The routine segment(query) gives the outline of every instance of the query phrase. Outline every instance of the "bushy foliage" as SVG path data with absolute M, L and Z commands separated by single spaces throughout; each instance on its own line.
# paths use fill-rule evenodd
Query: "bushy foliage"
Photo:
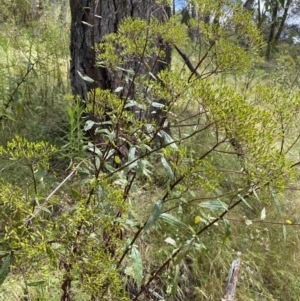
M 265 74 L 263 80 L 259 84 L 246 78 L 252 71 L 256 57 L 253 49 L 259 49 L 261 38 L 248 13 L 232 5 L 230 0 L 221 10 L 219 1 L 196 1 L 199 15 L 210 11 L 219 16 L 219 23 L 207 24 L 191 20 L 190 26 L 201 29 L 201 50 L 195 45 L 188 47 L 187 29 L 177 23 L 175 18 L 164 24 L 152 19 L 148 22 L 138 19 L 125 19 L 117 32 L 106 37 L 101 45 L 97 45 L 98 66 L 122 77 L 122 85 L 114 90 L 91 90 L 83 107 L 75 96 L 67 96 L 58 105 L 65 104 L 69 124 L 54 145 L 35 134 L 26 139 L 19 136 L 3 141 L 0 150 L 1 161 L 13 164 L 24 178 L 17 181 L 10 179 L 3 169 L 0 187 L 0 255 L 3 260 L 0 270 L 0 283 L 4 288 L 20 275 L 24 283 L 22 295 L 29 299 L 35 294 L 37 300 L 50 300 L 49 287 L 55 291 L 55 298 L 59 298 L 58 289 L 62 289 L 61 300 L 149 300 L 154 299 L 183 300 L 195 298 L 202 300 L 215 300 L 221 297 L 227 271 L 232 260 L 240 256 L 243 262 L 238 293 L 241 299 L 259 298 L 266 301 L 286 297 L 288 290 L 271 287 L 283 281 L 287 274 L 296 290 L 296 279 L 277 263 L 287 249 L 295 248 L 289 237 L 297 237 L 296 231 L 287 231 L 287 227 L 296 223 L 290 216 L 287 208 L 281 208 L 286 189 L 297 182 L 299 163 L 296 150 L 298 146 L 297 115 L 299 108 L 299 91 L 290 89 Z M 27 89 L 33 84 L 36 90 L 32 95 L 44 89 L 35 79 L 41 76 L 35 66 L 45 66 L 45 78 L 58 80 L 63 76 L 58 63 L 66 54 L 50 42 L 44 45 L 29 34 L 23 42 L 31 52 L 21 79 L 4 81 L 2 94 L 6 100 L 15 99 L 2 104 L 3 125 L 13 124 L 13 120 L 20 118 L 16 103 L 26 98 Z M 157 47 L 157 40 L 179 49 L 179 59 L 174 53 L 172 65 L 155 76 L 150 72 L 155 64 L 152 57 L 163 58 L 167 47 Z M 180 49 L 192 49 L 199 58 L 190 68 Z M 67 161 L 68 171 L 52 168 L 62 159 Z M 232 86 L 232 78 L 244 80 L 247 84 L 244 88 Z M 41 31 L 48 37 L 56 36 L 57 29 Z M 17 52 L 17 48 L 7 48 L 7 60 Z M 23 107 L 30 112 L 37 102 L 32 100 Z M 55 66 L 55 74 L 49 78 L 47 64 Z M 54 98 L 63 93 L 61 89 L 53 91 Z M 91 78 L 81 74 L 83 81 L 94 82 Z M 282 258 L 292 270 L 290 258 Z M 82 129 L 92 134 L 89 142 Z M 40 106 L 49 107 L 46 99 Z M 13 68 L 12 75 L 17 76 L 17 69 Z M 27 72 L 35 75 L 27 80 Z M 132 62 L 136 62 L 136 69 L 131 68 Z M 129 93 L 134 84 L 135 94 Z M 278 226 L 282 227 L 282 233 L 278 234 Z M 37 288 L 44 288 L 44 296 Z M 143 74 L 137 73 L 140 68 L 144 70 Z M 52 283 L 46 284 L 48 276 Z M 272 211 L 272 202 L 277 209 Z

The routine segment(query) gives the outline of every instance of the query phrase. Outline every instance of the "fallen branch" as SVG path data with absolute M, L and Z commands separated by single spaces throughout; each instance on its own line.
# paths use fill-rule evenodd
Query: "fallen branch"
M 240 259 L 237 259 L 233 261 L 229 272 L 227 284 L 225 293 L 225 297 L 221 300 L 224 301 L 234 301 L 234 295 L 236 287 L 238 275 L 238 273 L 240 265 Z

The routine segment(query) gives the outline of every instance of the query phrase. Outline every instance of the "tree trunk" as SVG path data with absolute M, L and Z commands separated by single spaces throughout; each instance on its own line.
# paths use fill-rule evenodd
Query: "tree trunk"
M 175 1 L 177 0 L 173 0 L 172 5 L 173 6 L 172 9 L 173 11 L 172 12 L 174 16 L 176 13 L 176 2 Z
M 260 28 L 261 26 L 262 21 L 261 12 L 261 0 L 258 0 L 257 7 L 258 5 L 257 12 L 257 27 Z
M 254 3 L 255 0 L 246 0 L 246 1 L 243 6 L 244 8 L 251 12 L 253 11 Z
M 271 51 L 272 45 L 274 42 L 275 31 L 276 27 L 277 15 L 278 14 L 279 2 L 276 0 L 274 4 L 274 6 L 272 12 L 271 20 L 271 24 L 268 41 L 267 44 L 266 59 L 269 60 L 270 60 L 271 55 Z
M 274 44 L 277 44 L 281 35 L 287 18 L 289 9 L 292 2 L 292 0 L 288 0 L 284 8 L 284 12 L 280 22 L 278 30 L 274 39 Z
M 96 60 L 93 47 L 101 42 L 105 35 L 117 32 L 120 22 L 127 17 L 140 18 L 148 21 L 151 17 L 155 17 L 162 21 L 169 17 L 170 11 L 170 7 L 156 5 L 154 0 L 102 0 L 98 1 L 92 0 L 72 0 L 70 3 L 71 15 L 72 19 L 71 24 L 71 40 L 70 47 L 71 57 L 70 76 L 73 95 L 77 95 L 86 100 L 88 91 L 95 88 L 107 89 L 114 91 L 117 87 L 121 86 L 120 79 L 120 74 L 113 74 L 105 68 L 95 67 Z M 162 62 L 157 62 L 155 67 L 152 73 L 155 75 L 167 65 Z M 82 79 L 78 72 L 88 76 L 95 81 L 90 83 Z M 167 64 L 170 63 L 170 52 L 166 58 Z M 134 71 L 137 66 L 131 66 Z

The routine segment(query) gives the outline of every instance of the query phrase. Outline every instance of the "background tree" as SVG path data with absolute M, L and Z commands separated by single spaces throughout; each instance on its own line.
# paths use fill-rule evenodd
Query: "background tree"
M 120 72 L 112 74 L 105 68 L 96 66 L 96 57 L 95 47 L 103 40 L 106 35 L 117 32 L 121 21 L 128 17 L 134 18 L 138 18 L 149 21 L 151 18 L 155 18 L 161 22 L 167 21 L 170 15 L 170 7 L 164 4 L 157 5 L 155 2 L 150 0 L 133 2 L 131 1 L 115 1 L 113 5 L 109 0 L 96 1 L 90 0 L 79 0 L 70 2 L 72 22 L 71 23 L 71 42 L 70 46 L 71 56 L 71 84 L 74 95 L 78 95 L 86 100 L 88 91 L 94 88 L 108 89 L 112 91 L 123 84 L 124 76 L 124 72 Z M 154 76 L 170 63 L 170 52 L 167 52 L 163 62 L 156 57 L 151 68 L 152 72 Z M 130 62 L 127 66 L 128 69 L 132 68 L 134 72 L 141 73 L 145 72 L 144 66 L 136 62 Z M 85 75 L 93 79 L 93 83 L 85 81 L 80 74 Z M 129 93 L 134 93 L 134 88 L 131 86 Z
M 127 18 L 137 18 L 150 22 L 153 18 L 159 22 L 167 22 L 170 16 L 171 10 L 170 6 L 162 1 L 158 4 L 154 1 L 149 0 L 141 2 L 123 1 L 115 1 L 113 6 L 110 0 L 104 1 L 91 1 L 73 1 L 70 3 L 71 9 L 71 42 L 70 46 L 71 56 L 71 62 L 70 75 L 73 94 L 85 100 L 85 106 L 92 100 L 88 98 L 88 92 L 97 88 L 114 91 L 120 87 L 119 96 L 126 101 L 129 97 L 134 98 L 136 93 L 150 93 L 142 88 L 138 92 L 136 84 L 131 81 L 124 84 L 130 72 L 134 78 L 143 76 L 143 81 L 152 80 L 157 80 L 156 75 L 163 69 L 168 68 L 171 58 L 170 47 L 160 38 L 158 33 L 156 41 L 145 41 L 145 49 L 147 44 L 154 43 L 158 48 L 148 57 L 144 56 L 137 58 L 140 60 L 128 59 L 118 71 L 107 68 L 103 66 L 96 66 L 97 57 L 96 48 L 99 43 L 105 40 L 105 37 L 112 33 L 117 33 L 120 23 Z M 153 119 L 168 131 L 165 121 L 164 111 L 151 107 L 141 109 L 141 106 L 133 106 L 130 108 L 138 119 Z M 96 118 L 95 106 L 92 106 L 92 110 L 88 113 Z M 119 137 L 116 137 L 116 144 L 120 146 Z M 125 148 L 121 147 L 124 150 L 122 156 L 127 152 Z M 86 75 L 90 80 L 84 80 Z M 164 102 L 164 100 L 156 100 L 159 102 Z M 95 102 L 95 94 L 93 99 Z M 119 123 L 115 126 L 119 127 Z
M 269 34 L 267 42 L 267 49 L 266 54 L 267 60 L 270 60 L 271 51 L 272 47 L 276 46 L 278 43 L 287 19 L 288 15 L 292 2 L 292 0 L 288 0 L 286 1 L 281 1 L 283 2 L 275 1 L 266 1 L 265 3 L 266 11 L 270 12 L 271 16 L 270 21 L 270 25 Z M 281 6 L 282 4 L 282 14 L 279 19 L 280 4 Z

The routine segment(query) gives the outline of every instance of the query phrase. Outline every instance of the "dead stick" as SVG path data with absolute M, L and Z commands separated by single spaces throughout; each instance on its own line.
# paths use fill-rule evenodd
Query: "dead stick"
M 227 286 L 226 285 L 225 298 L 221 301 L 234 301 L 234 295 L 236 287 L 238 277 L 238 273 L 240 265 L 240 259 L 237 259 L 233 261 L 229 272 Z

